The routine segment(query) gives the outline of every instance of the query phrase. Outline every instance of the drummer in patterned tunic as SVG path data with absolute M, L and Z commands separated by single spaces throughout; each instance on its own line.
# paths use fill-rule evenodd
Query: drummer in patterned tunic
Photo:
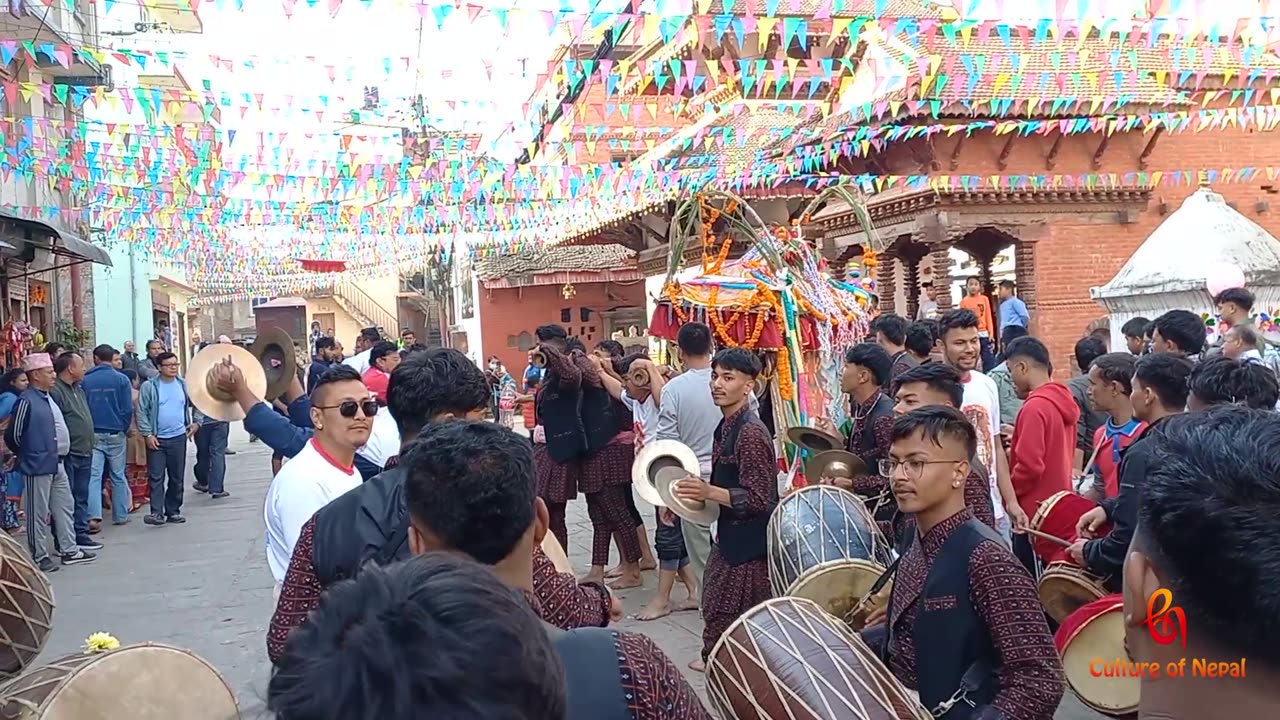
M 977 432 L 961 412 L 951 407 L 929 406 L 910 411 L 894 422 L 889 462 L 892 488 L 900 508 L 916 516 L 916 535 L 900 559 L 888 607 L 872 614 L 862 636 L 903 684 L 918 691 L 921 702 L 937 718 L 948 720 L 1052 720 L 1064 692 L 1063 670 L 1039 601 L 1036 586 L 997 532 L 976 520 L 965 504 L 963 489 L 977 445 Z
M 701 672 L 716 641 L 741 614 L 771 597 L 768 572 L 766 531 L 769 518 L 778 502 L 777 466 L 772 437 L 749 403 L 763 366 L 756 355 L 739 347 L 719 350 L 712 361 L 711 388 L 713 400 L 725 416 L 715 431 L 711 482 L 690 476 L 675 482 L 672 494 L 684 500 L 713 502 L 723 507 L 717 525 L 717 533 L 704 576 L 703 614 L 704 624 L 702 658 L 689 666 Z

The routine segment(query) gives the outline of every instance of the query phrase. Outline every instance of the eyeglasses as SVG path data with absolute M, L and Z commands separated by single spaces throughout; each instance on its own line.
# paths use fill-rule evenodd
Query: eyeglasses
M 348 400 L 332 406 L 312 406 L 322 410 L 337 409 L 340 415 L 345 418 L 354 418 L 358 411 L 362 411 L 365 416 L 371 418 L 377 414 L 378 408 L 378 403 L 370 398 L 369 400 L 360 401 Z
M 959 460 L 915 460 L 897 461 L 889 459 L 880 459 L 878 463 L 878 470 L 880 475 L 887 478 L 892 478 L 894 472 L 898 467 L 902 467 L 905 475 L 908 479 L 917 480 L 922 476 L 925 466 L 933 464 L 952 464 L 960 462 Z
M 180 363 L 175 362 L 167 362 L 159 364 L 161 368 L 178 368 Z

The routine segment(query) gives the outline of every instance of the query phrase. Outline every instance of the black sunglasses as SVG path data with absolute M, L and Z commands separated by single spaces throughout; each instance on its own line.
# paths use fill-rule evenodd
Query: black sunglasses
M 322 410 L 337 409 L 340 415 L 346 418 L 354 418 L 358 410 L 362 411 L 365 416 L 371 418 L 377 414 L 378 408 L 377 401 L 371 400 L 360 401 L 348 400 L 333 406 L 313 406 Z

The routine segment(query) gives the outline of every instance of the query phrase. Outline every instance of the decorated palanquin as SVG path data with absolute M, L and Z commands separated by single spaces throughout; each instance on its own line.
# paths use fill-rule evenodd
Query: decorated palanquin
M 824 201 L 840 199 L 853 208 L 865 208 L 860 191 L 843 185 L 824 190 L 789 226 L 767 226 L 742 198 L 723 191 L 705 191 L 682 203 L 674 214 L 670 262 L 662 293 L 649 324 L 650 336 L 674 342 L 680 326 L 691 320 L 708 324 L 718 347 L 743 347 L 760 353 L 765 370 L 763 379 L 775 432 L 780 439 L 788 427 L 810 425 L 813 417 L 825 416 L 842 423 L 847 409 L 839 387 L 845 349 L 864 338 L 874 309 L 872 280 L 857 284 L 836 279 L 803 231 L 811 212 Z M 681 271 L 679 265 L 686 241 L 702 241 L 703 258 L 700 266 Z M 750 245 L 741 259 L 727 260 L 734 242 Z M 796 448 L 787 446 L 778 454 L 790 464 L 796 457 Z M 875 235 L 866 212 L 860 213 L 869 238 Z

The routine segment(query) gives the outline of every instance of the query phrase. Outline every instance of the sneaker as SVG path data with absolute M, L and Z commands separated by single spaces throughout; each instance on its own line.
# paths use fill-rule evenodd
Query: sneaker
M 46 557 L 39 562 L 39 569 L 46 573 L 51 573 L 58 570 L 59 566 L 53 562 L 51 558 Z
M 112 523 L 113 526 L 121 526 L 129 524 L 130 518 L 126 517 L 125 519 L 121 520 L 113 520 Z
M 77 540 L 77 545 L 80 550 L 100 550 L 104 548 L 103 544 L 94 540 L 82 541 Z
M 222 492 L 212 493 L 210 498 L 217 499 L 221 499 L 226 498 L 230 496 L 229 492 L 224 491 Z
M 191 487 L 198 492 L 206 493 L 210 490 L 207 484 L 197 482 Z
M 163 515 L 155 514 L 147 514 L 143 520 L 145 524 L 153 526 L 160 526 L 165 524 L 165 518 Z
M 98 558 L 95 554 L 82 550 L 78 550 L 73 553 L 63 554 L 61 560 L 62 565 L 72 565 L 88 563 L 94 561 Z
M 170 524 L 181 524 L 186 522 L 186 518 L 177 513 L 166 518 L 166 522 Z
M 223 452 L 226 455 L 235 455 L 237 451 L 233 450 L 227 450 Z

